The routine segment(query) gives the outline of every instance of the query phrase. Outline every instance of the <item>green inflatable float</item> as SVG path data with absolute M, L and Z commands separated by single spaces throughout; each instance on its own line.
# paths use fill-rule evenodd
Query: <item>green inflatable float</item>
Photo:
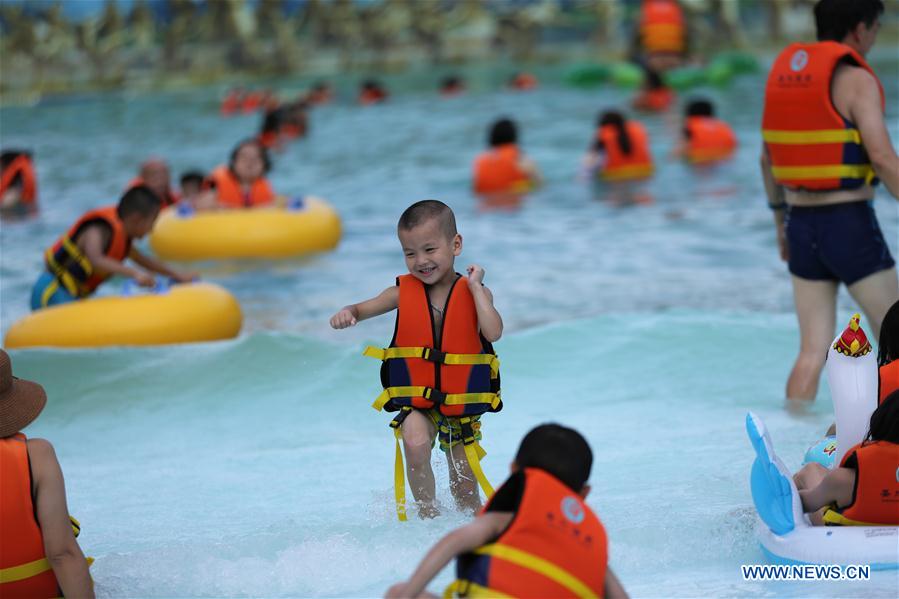
M 664 77 L 667 85 L 676 90 L 682 90 L 706 84 L 722 87 L 728 84 L 735 76 L 757 72 L 760 67 L 755 56 L 744 52 L 731 51 L 718 54 L 711 62 L 704 66 L 686 66 L 667 72 Z M 643 69 L 634 63 L 616 63 L 611 65 L 601 64 L 582 64 L 572 67 L 565 75 L 566 82 L 576 87 L 591 88 L 607 83 L 624 88 L 635 88 L 642 84 L 644 77 Z

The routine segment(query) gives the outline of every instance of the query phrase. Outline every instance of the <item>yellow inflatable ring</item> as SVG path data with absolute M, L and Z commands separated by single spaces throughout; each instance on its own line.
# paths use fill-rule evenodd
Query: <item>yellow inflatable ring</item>
M 14 323 L 7 333 L 4 343 L 7 348 L 46 347 L 83 347 L 156 345 L 219 340 L 233 338 L 239 333 L 242 323 L 242 315 L 237 299 L 222 287 L 209 283 L 194 283 L 174 286 L 166 292 L 129 296 L 115 296 L 91 298 L 38 310 Z
M 337 212 L 321 198 L 305 197 L 301 209 L 290 209 L 279 207 L 201 212 L 183 216 L 174 208 L 166 209 L 160 216 L 150 236 L 150 246 L 160 258 L 170 260 L 189 260 L 251 258 L 283 258 L 330 250 L 336 247 L 341 235 L 341 224 Z

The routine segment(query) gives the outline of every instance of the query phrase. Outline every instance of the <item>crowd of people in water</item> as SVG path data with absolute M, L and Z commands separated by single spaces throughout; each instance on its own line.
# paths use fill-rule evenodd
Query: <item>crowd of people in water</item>
M 388 589 L 388 597 L 422 597 L 428 583 L 452 558 L 457 558 L 457 579 L 450 591 L 461 596 L 496 593 L 512 596 L 627 596 L 608 563 L 609 543 L 601 521 L 585 501 L 593 455 L 582 435 L 559 425 L 540 425 L 525 436 L 511 466 L 511 476 L 495 493 L 480 468 L 481 416 L 502 409 L 499 366 L 492 344 L 502 337 L 503 323 L 479 264 L 469 264 L 461 276 L 454 265 L 464 249 L 452 208 L 435 199 L 413 203 L 399 218 L 397 234 L 408 271 L 375 297 L 339 309 L 329 322 L 337 330 L 396 310 L 396 330 L 388 348 L 366 348 L 366 355 L 382 361 L 382 390 L 373 407 L 397 414 L 390 424 L 397 436 L 396 492 L 398 517 L 406 520 L 405 475 L 422 519 L 440 515 L 430 454 L 436 442 L 450 463 L 450 490 L 458 508 L 478 516 L 437 543 L 407 581 Z M 819 0 L 815 7 L 818 42 L 790 45 L 775 60 L 764 95 L 762 170 L 781 254 L 790 267 L 802 346 L 786 389 L 788 400 L 813 399 L 834 330 L 837 288 L 842 281 L 862 308 L 879 347 L 880 396 L 867 436 L 830 472 L 812 467 L 796 475 L 803 509 L 833 523 L 899 526 L 899 512 L 891 498 L 899 494 L 899 287 L 895 267 L 871 206 L 878 178 L 895 198 L 899 193 L 899 161 L 884 123 L 882 85 L 864 57 L 874 43 L 884 7 L 880 0 Z M 174 269 L 139 251 L 133 242 L 149 233 L 163 207 L 183 211 L 242 210 L 285 205 L 265 177 L 271 168 L 270 150 L 307 133 L 307 110 L 333 99 L 333 90 L 323 82 L 296 100 L 282 104 L 270 94 L 234 89 L 221 104 L 222 115 L 262 110 L 262 132 L 235 145 L 226 163 L 208 173 L 188 171 L 180 177 L 180 190 L 172 189 L 168 164 L 156 158 L 144 162 L 116 205 L 89 210 L 45 252 L 45 267 L 32 292 L 32 309 L 84 300 L 115 273 L 150 286 L 153 272 L 187 283 L 197 274 Z M 90 576 L 67 512 L 61 470 L 48 442 L 26 438 L 20 431 L 38 416 L 47 399 L 39 385 L 13 377 L 9 355 L 0 351 L 0 453 L 3 486 L 0 495 L 0 524 L 22 543 L 0 545 L 0 590 L 4 596 L 92 596 Z M 584 158 L 584 173 L 608 186 L 639 181 L 654 174 L 647 128 L 618 110 L 603 110 L 597 118 L 595 137 Z M 665 71 L 678 65 L 686 47 L 683 20 L 675 0 L 646 0 L 641 32 L 647 80 L 633 107 L 640 110 L 669 110 L 674 94 L 663 85 Z M 541 184 L 539 169 L 520 149 L 515 120 L 501 117 L 488 128 L 487 149 L 473 160 L 472 189 L 479 195 L 506 197 L 525 194 Z M 677 154 L 698 167 L 729 158 L 737 145 L 736 136 L 705 98 L 686 102 Z M 1 156 L 0 195 L 4 211 L 36 210 L 37 186 L 32 156 L 26 151 L 6 151 Z M 389 92 L 374 79 L 363 82 L 357 100 L 362 105 L 388 102 Z M 507 84 L 525 92 L 539 84 L 531 74 L 519 72 Z M 454 76 L 439 83 L 443 95 L 464 94 L 465 81 Z M 478 484 L 489 499 L 482 509 Z

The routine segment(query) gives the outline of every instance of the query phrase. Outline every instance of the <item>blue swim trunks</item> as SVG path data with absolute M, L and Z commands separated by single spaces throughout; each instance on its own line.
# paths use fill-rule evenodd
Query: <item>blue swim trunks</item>
M 789 271 L 797 277 L 809 280 L 837 280 L 850 285 L 872 274 L 891 268 L 895 264 L 877 221 L 871 201 L 856 201 L 838 204 L 812 207 L 800 206 L 789 206 L 786 213 L 785 230 L 789 253 Z
M 76 301 L 78 299 L 71 295 L 59 282 L 55 276 L 50 273 L 45 271 L 40 276 L 34 285 L 32 290 L 31 301 L 31 309 L 36 310 L 50 306 Z

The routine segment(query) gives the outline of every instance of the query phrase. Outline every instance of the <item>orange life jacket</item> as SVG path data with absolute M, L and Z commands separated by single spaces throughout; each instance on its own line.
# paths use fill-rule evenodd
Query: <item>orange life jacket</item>
M 503 193 L 526 193 L 534 187 L 529 174 L 519 166 L 520 152 L 517 144 L 504 144 L 482 153 L 475 159 L 473 167 L 473 187 L 475 192 L 480 194 Z
M 701 164 L 713 162 L 725 159 L 731 156 L 737 144 L 736 137 L 728 124 L 721 120 L 713 117 L 693 116 L 686 119 L 685 128 L 688 133 L 687 148 L 686 156 L 688 161 L 694 164 Z
M 55 576 L 46 557 L 41 530 L 35 516 L 36 512 L 33 500 L 31 475 L 25 435 L 19 432 L 12 436 L 0 439 L 0 508 L 0 559 L 0 598 L 43 598 L 60 597 L 62 594 Z
M 218 201 L 220 205 L 232 208 L 244 208 L 258 206 L 270 203 L 274 200 L 275 194 L 266 178 L 257 179 L 251 186 L 249 193 L 245 193 L 241 185 L 235 176 L 227 166 L 223 165 L 213 170 L 210 177 L 216 189 Z
M 277 145 L 279 137 L 278 132 L 269 130 L 260 133 L 258 137 L 259 143 L 264 147 L 269 149 L 273 148 Z
M 648 134 L 641 123 L 634 121 L 626 121 L 625 126 L 630 142 L 631 150 L 630 154 L 624 154 L 619 143 L 618 128 L 613 125 L 605 125 L 600 127 L 597 133 L 597 139 L 603 144 L 605 159 L 600 175 L 601 179 L 608 181 L 614 181 L 637 180 L 647 178 L 653 174 L 654 168 L 650 151 Z
M 436 409 L 446 416 L 456 417 L 477 415 L 501 410 L 498 364 L 492 345 L 480 334 L 476 308 L 465 278 L 458 274 L 450 292 L 445 306 L 439 345 L 434 341 L 437 337 L 427 287 L 412 274 L 398 276 L 399 296 L 395 334 L 387 349 L 369 348 L 365 353 L 384 360 L 381 371 L 381 380 L 385 389 L 373 407 L 392 412 L 403 408 Z
M 249 113 L 257 110 L 263 105 L 264 95 L 260 92 L 248 92 L 242 99 L 241 106 L 242 112 Z
M 661 112 L 667 110 L 674 102 L 676 95 L 674 91 L 666 86 L 654 89 L 646 89 L 639 92 L 634 98 L 632 104 L 634 108 L 646 111 L 657 112 Z
M 770 157 L 774 179 L 786 188 L 824 191 L 858 188 L 867 184 L 877 184 L 875 173 L 856 126 L 837 112 L 832 101 L 830 89 L 834 71 L 846 59 L 876 76 L 864 59 L 850 47 L 833 41 L 825 41 L 812 44 L 791 44 L 776 58 L 767 82 L 762 123 L 762 135 Z M 882 103 L 885 103 L 882 86 L 878 78 Z
M 682 53 L 686 46 L 686 30 L 683 12 L 678 3 L 673 0 L 644 0 L 641 10 L 641 16 L 639 26 L 639 32 L 642 48 L 648 52 L 667 52 Z
M 21 185 L 20 203 L 24 205 L 35 205 L 37 198 L 36 175 L 34 169 L 33 164 L 30 158 L 27 154 L 20 154 L 11 161 L 0 176 L 0 195 L 3 195 L 9 188 L 13 186 L 17 178 L 21 179 L 17 184 Z
M 460 556 L 457 561 L 457 580 L 449 589 L 464 597 L 501 596 L 525 598 L 568 597 L 602 597 L 607 566 L 607 536 L 602 523 L 578 494 L 547 472 L 532 467 L 524 471 L 525 481 L 521 499 L 510 526 L 493 542 Z
M 899 389 L 899 358 L 879 368 L 879 404 L 883 402 L 887 396 Z
M 236 91 L 231 91 L 224 98 L 220 106 L 221 115 L 228 116 L 240 109 L 242 102 L 241 94 Z
M 363 105 L 368 105 L 382 102 L 387 99 L 387 93 L 381 89 L 363 89 L 359 95 L 358 102 Z
M 77 237 L 85 226 L 98 221 L 106 223 L 111 228 L 111 236 L 104 251 L 105 255 L 114 260 L 123 261 L 130 253 L 132 239 L 128 236 L 118 215 L 116 206 L 108 206 L 86 212 L 52 247 L 45 251 L 45 263 L 47 268 L 67 291 L 75 297 L 87 297 L 112 274 L 95 272 L 94 267 L 76 244 Z
M 160 197 L 161 204 L 159 208 L 163 209 L 176 204 L 180 199 L 177 194 L 170 189 L 168 189 L 164 196 Z M 142 186 L 147 186 L 145 181 L 139 176 L 131 180 L 125 190 L 129 190 L 135 187 Z
M 513 89 L 520 90 L 531 90 L 537 88 L 538 84 L 538 80 L 533 74 L 527 73 L 520 73 L 511 79 L 510 85 Z
M 846 507 L 828 509 L 824 515 L 825 524 L 873 526 L 883 525 L 890 526 L 899 526 L 899 444 L 881 441 L 858 444 L 848 451 L 841 462 L 840 467 L 846 467 L 847 462 L 854 456 L 856 460 L 856 480 L 851 503 Z
M 281 125 L 279 133 L 289 139 L 294 139 L 305 136 L 306 130 L 306 126 L 291 122 L 288 122 Z

